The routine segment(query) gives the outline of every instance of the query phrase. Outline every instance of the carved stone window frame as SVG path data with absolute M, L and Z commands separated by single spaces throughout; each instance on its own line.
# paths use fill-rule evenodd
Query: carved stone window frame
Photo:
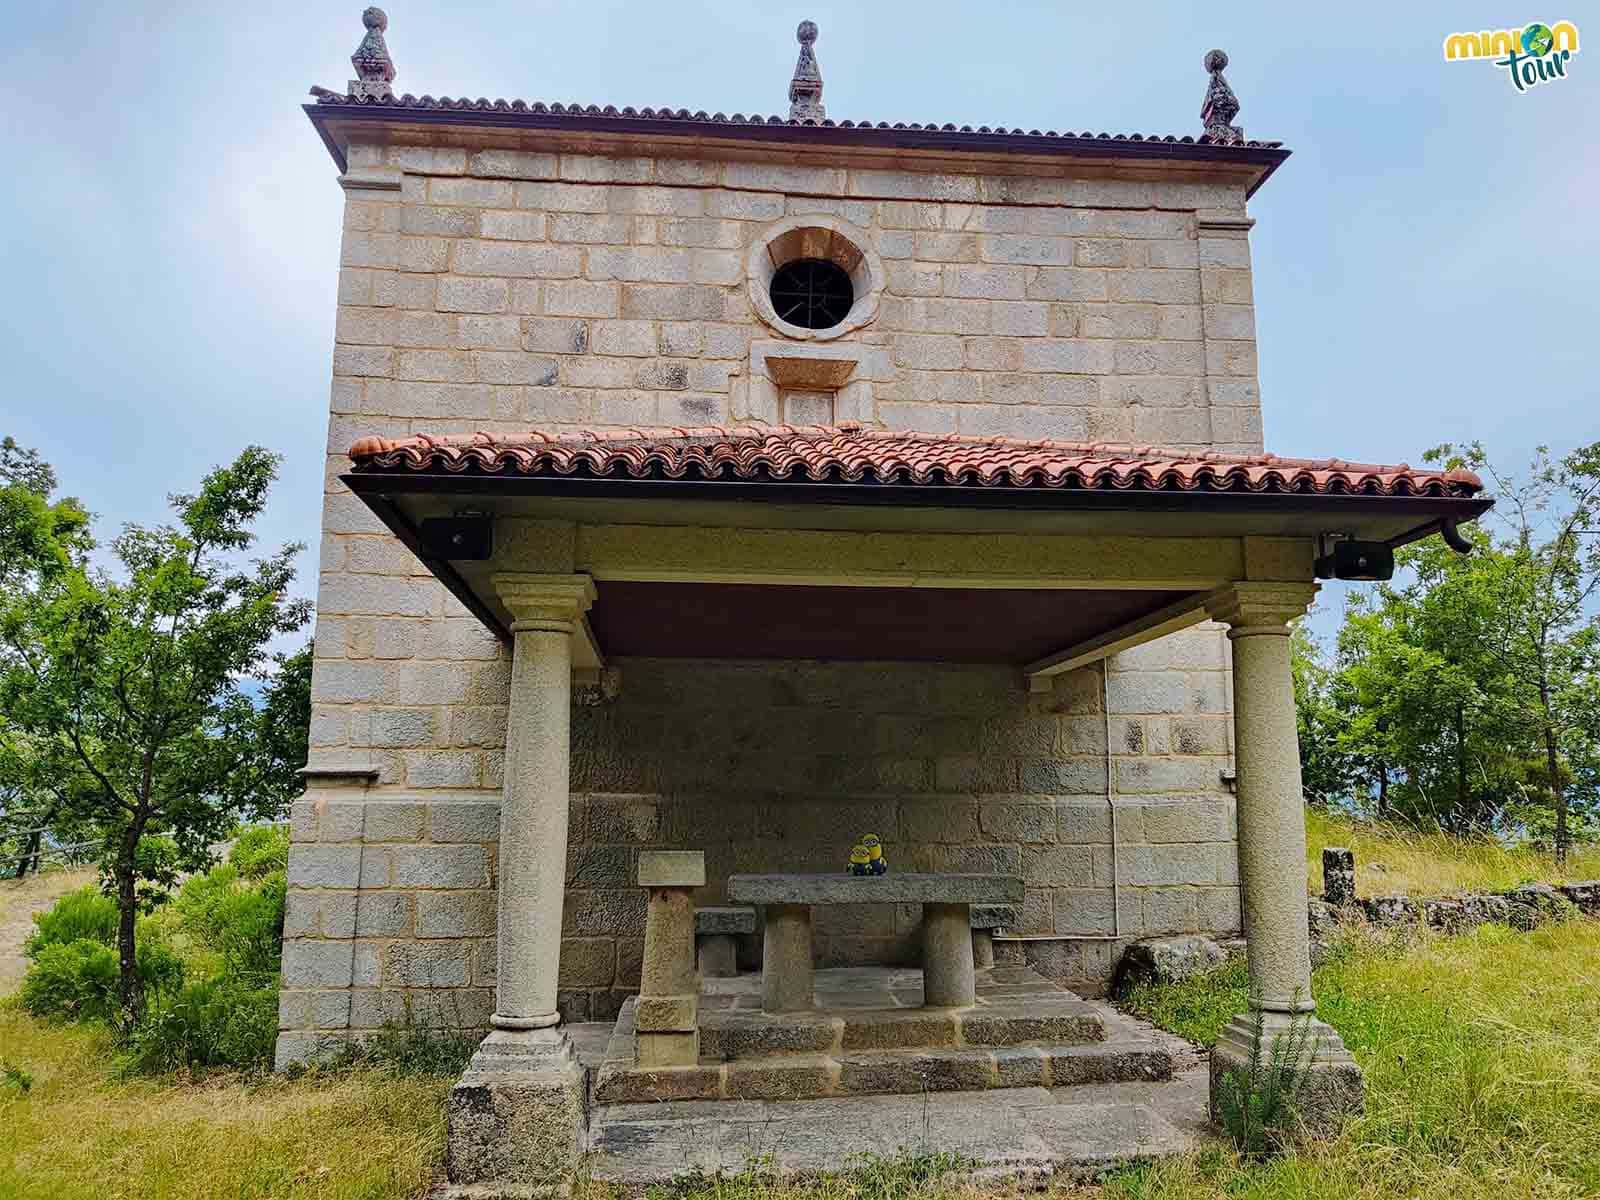
M 838 218 L 821 213 L 791 217 L 768 226 L 751 246 L 746 259 L 747 288 L 752 307 L 760 321 L 784 337 L 798 341 L 832 341 L 864 326 L 876 317 L 886 278 L 881 259 L 871 249 L 868 233 Z M 810 329 L 787 322 L 777 315 L 769 295 L 775 273 L 783 266 L 800 258 L 826 259 L 840 266 L 850 276 L 855 300 L 842 322 L 824 329 Z

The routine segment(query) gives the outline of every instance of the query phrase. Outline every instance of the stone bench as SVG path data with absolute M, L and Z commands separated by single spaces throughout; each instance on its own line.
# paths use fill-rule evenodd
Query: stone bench
M 737 935 L 754 933 L 756 926 L 755 910 L 749 907 L 737 906 L 712 906 L 695 909 L 695 939 L 699 972 L 705 978 L 727 978 L 737 975 Z
M 766 908 L 762 971 L 764 1011 L 771 1013 L 807 1010 L 813 1005 L 812 908 L 817 905 L 921 903 L 923 910 L 924 1004 L 929 1007 L 966 1007 L 976 1003 L 971 933 L 973 905 L 1019 905 L 1023 899 L 1023 879 L 1008 875 L 895 873 L 870 878 L 845 875 L 732 875 L 727 882 L 728 899 Z

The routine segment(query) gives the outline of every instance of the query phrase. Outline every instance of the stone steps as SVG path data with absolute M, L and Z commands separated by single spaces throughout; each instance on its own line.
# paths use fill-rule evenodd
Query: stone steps
M 597 1105 L 716 1100 L 788 1101 L 875 1095 L 883 1096 L 1171 1079 L 1176 1054 L 1169 1042 L 1139 1036 L 1121 1022 L 1075 1012 L 1061 1014 L 1063 1031 L 1095 1034 L 1094 1039 L 1033 1044 L 957 1045 L 948 1047 L 845 1049 L 840 1027 L 831 1026 L 837 1037 L 826 1049 L 806 1051 L 796 1045 L 782 1054 L 717 1061 L 704 1058 L 693 1067 L 643 1068 L 634 1064 L 632 1010 L 625 1005 L 604 1060 L 594 1075 L 592 1098 Z M 1047 1031 L 1053 1016 L 1018 1013 L 1009 1034 Z M 1061 1004 L 1089 1010 L 1095 1007 L 1069 998 Z M 960 1015 L 973 1021 L 988 1011 L 970 1010 Z M 994 1026 L 990 1036 L 1007 1036 L 1005 1029 Z M 908 1027 L 916 1013 L 905 1014 Z M 1106 1039 L 1109 1025 L 1117 1035 Z M 1023 1020 L 1046 1024 L 1022 1025 Z
M 967 1047 L 1009 1047 L 1034 1044 L 1078 1045 L 1105 1040 L 1105 1024 L 1098 1007 L 1064 992 L 1050 997 L 1029 996 L 1027 1003 L 1008 1003 L 1002 998 L 972 1009 L 905 1009 L 820 1011 L 777 1016 L 740 1010 L 704 1012 L 701 1018 L 701 1059 L 728 1061 L 796 1054 L 837 1055 L 865 1051 L 899 1049 L 955 1049 Z
M 603 1106 L 592 1110 L 586 1142 L 586 1168 L 596 1180 L 636 1186 L 667 1182 L 688 1172 L 733 1174 L 760 1160 L 782 1175 L 840 1170 L 854 1154 L 952 1153 L 970 1162 L 972 1182 L 984 1186 L 1010 1179 L 1041 1185 L 1052 1178 L 1089 1176 L 1114 1164 L 1180 1153 L 1196 1147 L 1206 1136 L 1206 1071 L 1201 1065 L 1169 1081 L 1084 1084 L 1050 1089 L 1038 1086 L 971 1092 L 824 1099 L 805 1102 L 740 1100 L 698 1101 Z

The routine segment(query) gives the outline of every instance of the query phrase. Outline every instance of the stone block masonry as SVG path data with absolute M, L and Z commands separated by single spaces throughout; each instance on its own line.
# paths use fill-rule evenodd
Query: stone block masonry
M 1036 175 L 830 167 L 361 142 L 349 146 L 327 446 L 310 756 L 313 770 L 376 770 L 370 787 L 313 787 L 296 809 L 280 1059 L 400 1016 L 476 1029 L 492 1007 L 495 976 L 493 905 L 510 662 L 498 643 L 338 480 L 357 437 L 782 420 L 857 420 L 881 427 L 1259 451 L 1261 426 L 1243 183 L 1220 175 L 1135 179 L 1071 176 L 1072 166 L 1030 165 Z M 571 1019 L 607 1019 L 638 985 L 645 909 L 633 873 L 639 848 L 705 848 L 710 878 L 697 903 L 718 902 L 720 881 L 735 870 L 835 870 L 860 832 L 880 833 L 898 870 L 1021 872 L 1029 883 L 1019 931 L 1070 938 L 1120 927 L 1130 935 L 1239 926 L 1232 800 L 1218 780 L 1231 752 L 1225 644 L 1212 627 L 1130 652 L 1112 665 L 1109 735 L 1095 670 L 1059 680 L 1054 696 L 1023 697 L 1010 670 L 858 664 L 623 663 L 626 685 L 615 703 L 573 711 L 573 791 L 561 980 L 562 1011 Z M 778 223 L 810 216 L 847 224 L 882 271 L 874 318 L 834 342 L 857 365 L 837 391 L 781 390 L 767 375 L 776 332 L 753 310 L 745 257 Z M 917 909 L 830 910 L 817 931 L 823 962 L 916 959 Z M 1093 991 L 1115 961 L 1101 943 L 1041 943 L 1050 973 Z M 1119 903 L 1113 904 L 1109 785 L 1117 797 Z
M 623 691 L 611 703 L 573 708 L 573 774 L 559 1004 L 568 1020 L 609 1020 L 638 988 L 644 947 L 645 895 L 637 884 L 640 853 L 653 848 L 703 850 L 707 882 L 693 898 L 702 907 L 724 902 L 723 882 L 733 873 L 842 870 L 851 843 L 866 831 L 880 834 L 895 871 L 1020 873 L 1027 885 L 1015 932 L 1063 936 L 1036 955 L 1042 967 L 1078 991 L 1103 992 L 1116 959 L 1106 944 L 1073 939 L 1112 931 L 1112 816 L 1105 799 L 1105 714 L 1097 666 L 1062 676 L 1048 695 L 1028 695 L 1010 668 L 889 663 L 731 662 L 623 659 Z M 493 1008 L 496 958 L 494 912 L 498 795 L 481 787 L 424 789 L 379 785 L 316 788 L 293 807 L 280 1060 L 302 1057 L 324 1039 L 358 1036 L 391 1020 L 478 1030 Z M 1233 932 L 1240 926 L 1232 800 L 1219 783 L 1226 757 L 1221 675 L 1226 654 L 1220 630 L 1206 625 L 1121 656 L 1109 672 L 1121 932 L 1127 940 L 1164 932 Z M 818 908 L 816 946 L 819 965 L 919 962 L 921 904 Z M 488 755 L 503 742 L 503 717 L 480 735 Z M 427 710 L 446 727 L 458 717 L 443 703 Z M 1181 670 L 1182 688 L 1159 683 Z

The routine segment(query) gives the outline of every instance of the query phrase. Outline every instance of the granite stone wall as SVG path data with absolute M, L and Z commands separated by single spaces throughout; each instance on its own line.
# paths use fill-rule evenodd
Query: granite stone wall
M 722 900 L 725 877 L 735 872 L 841 870 L 851 843 L 868 830 L 881 835 L 893 870 L 1019 872 L 1028 884 L 1019 934 L 1063 936 L 1028 946 L 1031 957 L 1080 992 L 1099 993 L 1109 981 L 1119 944 L 1072 936 L 1120 933 L 1124 940 L 1169 931 L 1234 931 L 1240 926 L 1233 802 L 1220 780 L 1228 749 L 1223 636 L 1208 625 L 1121 655 L 1104 677 L 1094 666 L 1061 677 L 1049 694 L 1029 695 L 1011 668 L 886 663 L 622 661 L 618 697 L 573 708 L 573 789 L 562 951 L 561 1008 L 571 1020 L 609 1020 L 638 982 L 646 896 L 634 882 L 637 851 L 649 847 L 704 849 L 708 859 L 702 904 Z M 476 1029 L 493 1006 L 497 795 L 477 788 L 398 789 L 322 788 L 295 805 L 280 1056 L 304 1053 L 317 1038 L 405 1019 Z M 865 906 L 818 911 L 817 954 L 824 965 L 917 961 L 920 913 L 918 907 Z
M 509 666 L 504 649 L 338 481 L 357 437 L 757 420 L 857 420 L 877 427 L 1259 451 L 1261 430 L 1243 187 L 1223 177 L 1115 178 L 1031 165 L 1039 174 L 827 168 L 683 158 L 614 158 L 456 145 L 350 145 L 327 448 L 311 740 L 312 785 L 295 812 L 279 1060 L 301 1058 L 321 1036 L 405 1016 L 478 1028 L 493 1005 L 493 872 Z M 1012 670 L 899 666 L 630 664 L 615 702 L 576 712 L 572 876 L 563 959 L 565 1003 L 572 1016 L 607 1017 L 637 973 L 640 899 L 629 892 L 626 865 L 635 848 L 703 835 L 715 870 L 837 865 L 853 837 L 875 825 L 903 866 L 1007 865 L 1030 878 L 1026 933 L 1110 929 L 1109 840 L 1103 808 L 1104 719 L 1081 672 L 1051 699 L 1024 695 Z M 1122 931 L 1237 927 L 1231 802 L 1218 779 L 1229 749 L 1223 638 L 1209 627 L 1126 654 L 1111 671 L 1113 781 L 1130 806 L 1119 818 Z M 835 391 L 778 387 L 771 348 L 788 344 L 751 306 L 747 253 L 793 219 L 841 222 L 880 269 L 876 314 L 829 347 L 857 364 Z M 910 913 L 831 916 L 820 937 L 829 962 L 853 952 L 904 955 L 913 935 Z M 1052 974 L 1090 986 L 1110 974 L 1108 942 L 1038 944 Z M 374 770 L 371 785 L 334 786 L 339 770 Z M 739 682 L 763 702 L 723 704 Z

